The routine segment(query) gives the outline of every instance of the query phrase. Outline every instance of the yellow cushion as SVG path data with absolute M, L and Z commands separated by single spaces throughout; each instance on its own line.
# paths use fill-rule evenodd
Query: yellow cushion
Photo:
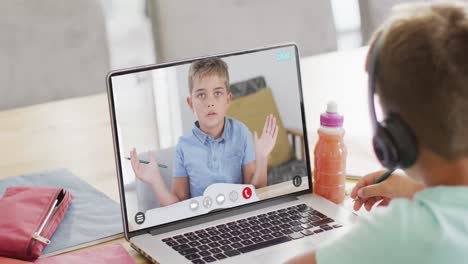
M 274 148 L 269 158 L 268 165 L 270 167 L 274 167 L 282 164 L 292 159 L 293 157 L 293 152 L 292 147 L 289 142 L 286 130 L 280 118 L 280 116 L 270 88 L 265 88 L 255 93 L 245 96 L 244 96 L 232 101 L 227 113 L 227 116 L 234 118 L 244 123 L 252 133 L 256 130 L 259 137 L 261 136 L 267 115 L 273 114 L 276 118 L 279 128 L 277 140 Z

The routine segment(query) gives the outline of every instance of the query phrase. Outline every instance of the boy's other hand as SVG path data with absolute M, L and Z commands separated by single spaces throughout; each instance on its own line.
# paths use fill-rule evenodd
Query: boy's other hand
M 131 161 L 132 168 L 134 172 L 136 177 L 145 182 L 151 185 L 154 185 L 158 178 L 160 178 L 160 174 L 159 170 L 158 165 L 152 154 L 153 153 L 149 153 L 149 164 L 144 164 L 140 163 L 137 154 L 135 147 L 130 153 Z
M 267 159 L 268 156 L 272 151 L 275 145 L 278 133 L 278 126 L 276 123 L 276 119 L 273 114 L 267 116 L 263 130 L 262 134 L 259 138 L 256 131 L 254 133 L 254 139 L 256 159 L 261 158 Z
M 359 210 L 364 205 L 367 211 L 370 211 L 375 204 L 379 202 L 379 206 L 387 206 L 393 198 L 410 198 L 418 191 L 424 188 L 422 184 L 406 176 L 394 173 L 384 181 L 378 184 L 373 184 L 373 182 L 386 172 L 383 170 L 375 172 L 371 173 L 362 177 L 354 187 L 351 194 L 351 198 L 355 199 L 354 206 L 354 210 Z

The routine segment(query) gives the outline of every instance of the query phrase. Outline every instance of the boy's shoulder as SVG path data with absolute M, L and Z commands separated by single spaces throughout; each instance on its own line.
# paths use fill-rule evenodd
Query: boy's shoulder
M 185 134 L 180 136 L 178 139 L 176 146 L 175 146 L 177 151 L 182 151 L 183 149 L 190 148 L 194 147 L 199 141 L 196 137 L 192 129 L 191 131 Z
M 435 224 L 433 217 L 433 209 L 428 205 L 428 201 L 424 199 L 419 199 L 415 197 L 414 199 L 397 198 L 392 200 L 391 204 L 385 208 L 375 208 L 373 213 L 364 217 L 363 218 L 364 222 L 379 229 L 386 229 L 387 232 L 398 232 L 398 230 L 407 230 L 405 235 L 409 235 L 420 232 L 419 228 L 413 228 L 416 226 L 420 227 L 425 226 L 423 229 L 429 228 Z
M 327 244 L 322 245 L 316 250 L 318 263 L 338 263 L 349 262 L 349 256 L 353 255 L 361 264 L 368 263 L 375 263 L 376 258 L 381 263 L 441 263 L 438 260 L 451 256 L 454 260 L 461 260 L 465 258 L 465 253 L 468 248 L 468 230 L 464 224 L 468 216 L 468 208 L 459 199 L 468 197 L 468 188 L 460 189 L 449 187 L 447 188 L 430 188 L 417 193 L 412 200 L 404 199 L 394 199 L 388 207 L 374 208 L 371 214 L 365 215 L 354 225 L 339 239 Z M 428 254 L 427 248 L 438 250 Z M 388 254 L 390 248 L 393 254 Z
M 250 131 L 248 127 L 242 122 L 234 118 L 230 117 L 226 117 L 227 123 L 227 124 L 231 130 L 232 129 L 235 132 L 241 131 L 245 133 L 249 132 Z
M 416 194 L 412 200 L 406 199 L 394 199 L 387 208 L 379 208 L 372 214 L 362 219 L 363 224 L 370 228 L 374 234 L 384 235 L 388 238 L 390 243 L 400 243 L 404 240 L 410 248 L 413 243 L 426 244 L 431 244 L 449 233 L 457 233 L 466 235 L 465 241 L 468 242 L 468 231 L 461 226 L 454 224 L 465 220 L 468 216 L 468 207 L 462 202 L 468 199 L 468 187 L 433 187 L 423 190 Z
M 191 132 L 184 134 L 179 137 L 178 142 L 177 144 L 184 143 L 190 143 L 195 139 L 195 135 L 194 135 L 193 131 L 189 131 Z

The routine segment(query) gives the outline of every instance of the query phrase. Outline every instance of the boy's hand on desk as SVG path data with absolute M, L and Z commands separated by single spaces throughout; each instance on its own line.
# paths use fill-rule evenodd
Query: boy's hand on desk
M 267 158 L 272 151 L 275 145 L 278 133 L 278 126 L 276 123 L 276 118 L 271 114 L 267 116 L 263 130 L 262 134 L 259 138 L 256 131 L 254 133 L 254 141 L 256 158 Z
M 134 172 L 136 177 L 145 182 L 151 185 L 153 185 L 156 183 L 157 179 L 161 178 L 160 173 L 157 162 L 156 161 L 151 153 L 149 153 L 149 164 L 143 164 L 139 162 L 137 155 L 136 149 L 135 148 L 130 152 L 131 162 L 132 168 Z
M 417 191 L 421 190 L 425 187 L 420 183 L 404 175 L 393 173 L 389 178 L 382 182 L 374 185 L 373 182 L 386 172 L 382 170 L 367 175 L 361 178 L 354 187 L 351 193 L 351 198 L 356 199 L 354 203 L 354 210 L 359 210 L 363 204 L 368 211 L 372 210 L 373 205 L 379 202 L 379 206 L 387 206 L 393 198 L 411 198 Z

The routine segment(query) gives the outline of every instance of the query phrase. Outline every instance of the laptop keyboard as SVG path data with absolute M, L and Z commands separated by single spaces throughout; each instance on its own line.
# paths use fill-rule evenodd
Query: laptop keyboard
M 342 226 L 324 214 L 304 204 L 293 206 L 231 222 L 175 236 L 162 239 L 162 241 L 194 263 L 208 263 L 271 246 L 313 235 L 331 230 Z

